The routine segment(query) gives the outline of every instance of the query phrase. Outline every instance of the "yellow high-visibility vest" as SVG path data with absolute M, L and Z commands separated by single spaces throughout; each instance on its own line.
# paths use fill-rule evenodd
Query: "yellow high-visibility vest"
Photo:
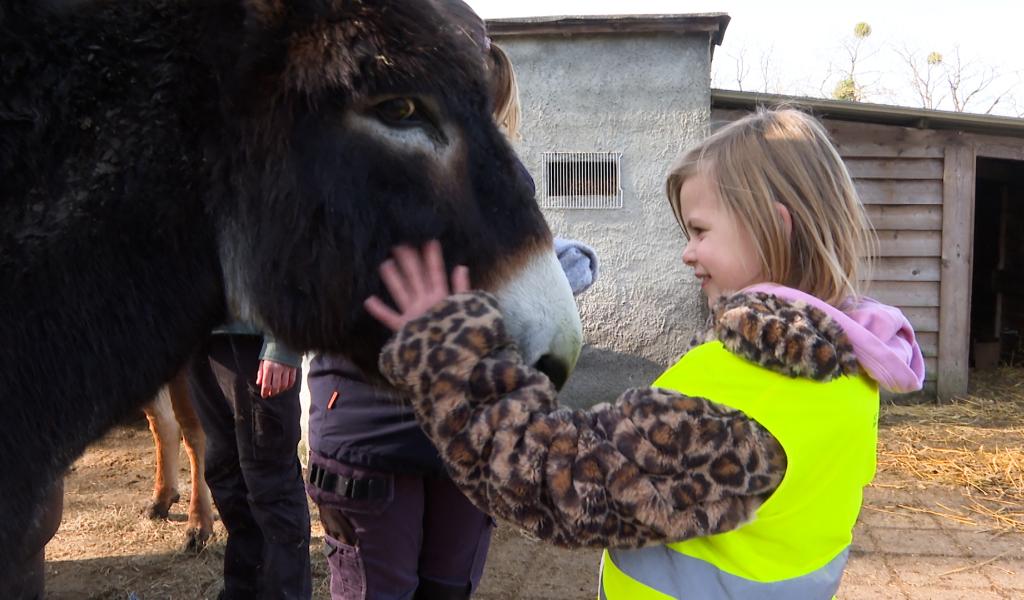
M 677 599 L 681 600 L 794 599 L 829 599 L 838 587 L 862 501 L 863 489 L 875 475 L 879 398 L 877 384 L 865 375 L 838 378 L 826 383 L 779 374 L 734 355 L 716 341 L 697 346 L 654 382 L 653 387 L 670 389 L 742 411 L 772 433 L 785 450 L 788 464 L 782 484 L 756 512 L 754 519 L 733 531 L 676 543 L 633 550 L 607 550 L 602 559 L 601 597 L 613 600 Z

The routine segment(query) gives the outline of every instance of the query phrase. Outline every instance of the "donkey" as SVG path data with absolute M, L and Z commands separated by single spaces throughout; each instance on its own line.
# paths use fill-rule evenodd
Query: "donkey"
M 362 310 L 363 298 L 384 292 L 375 270 L 394 244 L 442 240 L 449 264 L 468 264 L 476 286 L 496 292 L 521 351 L 561 384 L 577 361 L 581 340 L 578 312 L 552 249 L 552 237 L 511 148 L 493 122 L 479 31 L 460 16 L 468 9 L 458 0 L 148 0 L 83 3 L 55 13 L 34 0 L 0 0 L 0 316 L 0 572 L 11 564 L 44 491 L 93 440 L 157 393 L 211 329 L 231 317 L 255 323 L 295 349 L 343 353 L 368 372 L 376 372 L 376 355 L 389 334 Z

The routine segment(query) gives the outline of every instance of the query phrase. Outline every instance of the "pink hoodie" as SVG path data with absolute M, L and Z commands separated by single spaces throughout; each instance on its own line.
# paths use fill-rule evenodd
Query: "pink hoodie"
M 835 320 L 848 336 L 860 364 L 879 385 L 892 392 L 903 393 L 916 391 L 922 388 L 925 370 L 923 356 L 915 338 L 912 326 L 900 310 L 865 297 L 859 304 L 844 312 L 811 295 L 795 289 L 775 284 L 758 284 L 745 288 L 746 292 L 765 292 L 786 300 L 803 302 L 822 310 Z

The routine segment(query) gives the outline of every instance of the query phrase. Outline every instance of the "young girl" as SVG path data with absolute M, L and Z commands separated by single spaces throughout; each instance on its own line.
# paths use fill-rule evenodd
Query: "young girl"
M 393 391 L 372 385 L 347 358 L 331 355 L 318 355 L 312 360 L 308 380 L 310 392 L 310 473 L 307 492 L 317 505 L 327 538 L 327 552 L 331 575 L 330 592 L 333 600 L 395 600 L 411 598 L 426 600 L 456 600 L 468 598 L 480 581 L 493 527 L 491 518 L 470 503 L 449 478 L 434 446 L 421 430 L 408 401 Z M 487 51 L 495 101 L 495 121 L 510 138 L 517 137 L 519 118 L 518 92 L 512 67 L 505 53 L 496 45 L 490 44 Z M 592 250 L 580 242 L 556 239 L 556 250 L 574 293 L 580 293 L 592 284 L 597 274 L 597 259 Z
M 585 411 L 560 408 L 548 378 L 523 363 L 506 335 L 493 297 L 470 291 L 468 273 L 458 266 L 451 276 L 456 295 L 447 298 L 448 287 L 438 244 L 427 244 L 423 256 L 411 248 L 398 248 L 380 272 L 399 308 L 398 312 L 372 297 L 365 305 L 380 321 L 398 332 L 381 354 L 382 372 L 412 396 L 418 420 L 440 451 L 454 480 L 477 506 L 558 545 L 605 547 L 601 576 L 601 598 L 768 599 L 828 599 L 838 589 L 865 487 L 874 475 L 879 386 L 901 393 L 921 388 L 924 364 L 910 324 L 899 311 L 861 296 L 859 270 L 873 237 L 847 171 L 819 122 L 795 110 L 762 111 L 726 126 L 682 157 L 668 177 L 669 201 L 688 239 L 682 260 L 694 270 L 713 308 L 709 326 L 683 357 L 648 388 L 627 390 L 614 404 L 602 404 Z

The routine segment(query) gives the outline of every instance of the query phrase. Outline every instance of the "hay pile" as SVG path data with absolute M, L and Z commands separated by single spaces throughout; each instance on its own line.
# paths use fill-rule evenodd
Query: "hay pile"
M 998 530 L 1024 532 L 1024 368 L 1002 368 L 988 373 L 972 373 L 971 394 L 946 405 L 884 406 L 882 412 L 878 464 L 880 472 L 897 475 L 900 479 L 933 485 L 957 487 L 964 491 L 967 500 L 961 507 L 953 508 L 939 504 L 940 512 L 901 505 L 901 509 L 932 514 L 962 523 L 988 526 Z

